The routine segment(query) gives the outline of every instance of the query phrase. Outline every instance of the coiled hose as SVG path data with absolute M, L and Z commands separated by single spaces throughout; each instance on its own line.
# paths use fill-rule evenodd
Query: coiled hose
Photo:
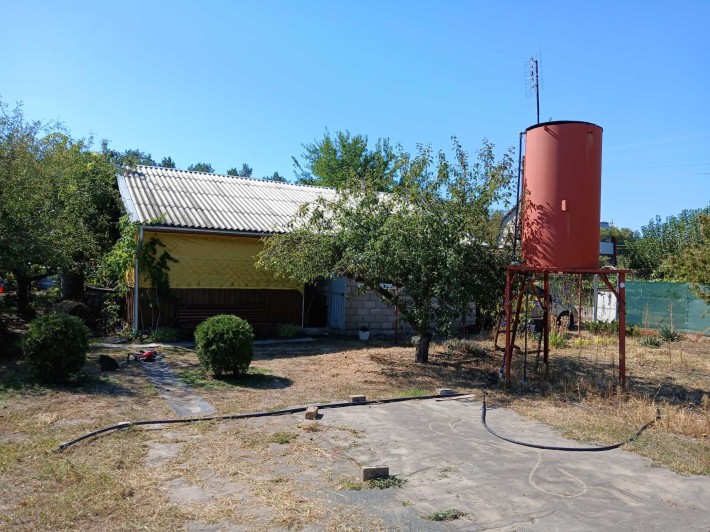
M 488 432 L 500 439 L 514 444 L 537 449 L 574 452 L 595 452 L 613 450 L 633 441 L 645 430 L 657 421 L 661 419 L 660 410 L 656 409 L 656 418 L 646 423 L 634 434 L 622 442 L 610 445 L 594 447 L 570 447 L 550 446 L 520 441 L 500 435 L 491 429 L 486 422 L 486 413 L 487 407 L 485 390 L 484 390 L 481 415 L 481 422 Z

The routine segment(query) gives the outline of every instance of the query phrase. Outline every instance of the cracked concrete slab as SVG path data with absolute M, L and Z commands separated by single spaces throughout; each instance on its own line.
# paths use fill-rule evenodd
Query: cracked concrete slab
M 440 402 L 430 400 L 358 407 L 324 411 L 324 421 L 363 431 L 363 445 L 348 448 L 347 454 L 361 465 L 389 464 L 391 473 L 409 479 L 402 488 L 385 490 L 379 497 L 390 501 L 407 500 L 423 515 L 455 508 L 467 514 L 462 518 L 448 523 L 448 527 L 470 530 L 588 530 L 592 529 L 657 530 L 707 530 L 710 523 L 710 479 L 706 477 L 685 477 L 654 465 L 648 460 L 623 450 L 592 453 L 578 452 L 542 451 L 518 446 L 498 439 L 487 432 L 480 422 L 481 403 L 472 400 Z M 495 430 L 515 438 L 551 445 L 580 445 L 562 437 L 549 426 L 526 420 L 504 409 L 489 409 L 488 422 Z M 392 522 L 360 492 L 340 492 L 354 504 L 364 504 L 370 514 Z

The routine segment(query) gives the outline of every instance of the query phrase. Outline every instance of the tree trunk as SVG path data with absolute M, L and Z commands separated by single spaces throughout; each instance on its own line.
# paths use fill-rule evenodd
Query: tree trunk
M 61 274 L 61 295 L 62 299 L 77 300 L 82 300 L 84 293 L 84 276 L 83 272 L 69 272 Z
M 415 363 L 428 363 L 429 346 L 432 336 L 431 332 L 427 332 L 419 335 L 419 339 L 416 348 L 416 352 Z
M 29 302 L 29 297 L 31 278 L 14 272 L 17 285 L 17 314 L 28 320 L 34 318 L 34 312 L 31 308 Z

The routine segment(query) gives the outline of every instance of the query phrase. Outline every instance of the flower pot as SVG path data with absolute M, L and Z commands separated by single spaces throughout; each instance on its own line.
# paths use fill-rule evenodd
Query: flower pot
M 370 332 L 368 331 L 359 331 L 359 339 L 364 341 L 369 339 L 369 336 Z

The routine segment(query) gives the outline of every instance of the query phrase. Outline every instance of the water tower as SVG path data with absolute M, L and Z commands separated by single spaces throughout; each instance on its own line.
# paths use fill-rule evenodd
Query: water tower
M 619 376 L 621 383 L 625 384 L 625 339 L 624 275 L 630 271 L 600 269 L 600 231 L 602 128 L 594 123 L 578 121 L 556 121 L 536 124 L 525 130 L 525 155 L 521 171 L 523 179 L 522 193 L 518 199 L 520 225 L 521 257 L 506 268 L 506 291 L 504 303 L 506 344 L 504 366 L 506 379 L 510 381 L 510 365 L 523 300 L 527 294 L 535 293 L 534 284 L 541 280 L 544 286 L 544 295 L 539 301 L 543 311 L 544 362 L 548 363 L 549 341 L 549 329 L 548 310 L 550 301 L 549 280 L 550 273 L 578 275 L 580 288 L 578 330 L 581 336 L 582 279 L 584 275 L 597 275 L 616 294 L 619 305 L 620 332 L 619 337 Z M 608 279 L 608 275 L 619 275 L 616 288 Z

